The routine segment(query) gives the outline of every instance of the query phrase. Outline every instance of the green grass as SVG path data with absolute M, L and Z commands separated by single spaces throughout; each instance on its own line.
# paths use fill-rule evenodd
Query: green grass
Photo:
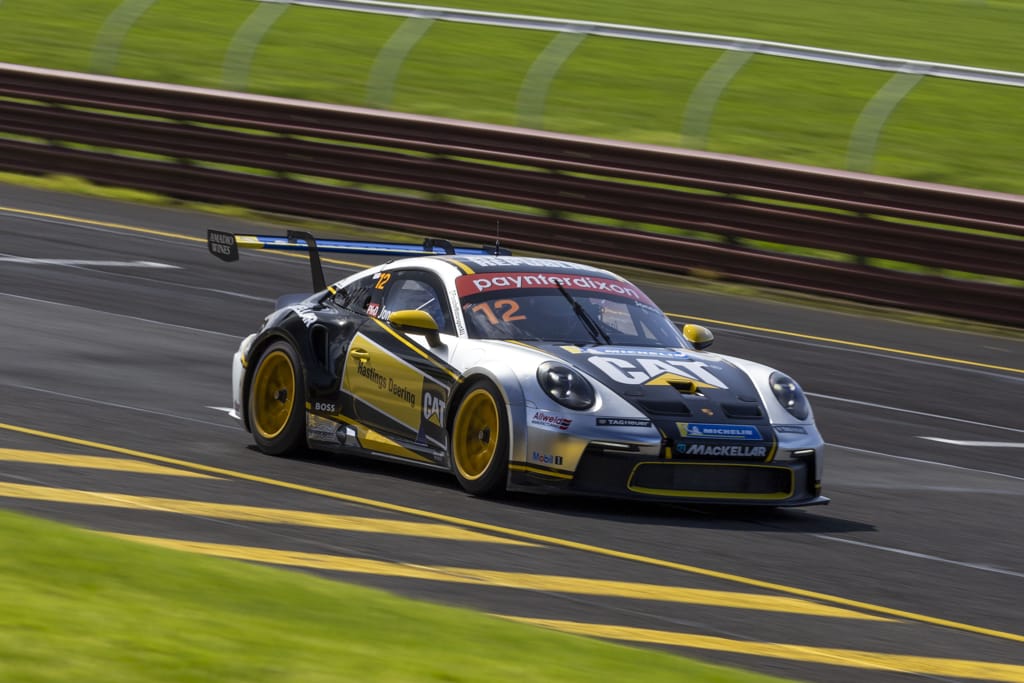
M 232 683 L 311 683 L 345 681 L 364 683 L 504 683 L 571 683 L 616 681 L 749 683 L 781 680 L 698 663 L 660 653 L 548 631 L 460 609 L 401 599 L 390 594 L 293 572 L 194 555 L 129 542 L 7 512 L 0 514 L 0 680 L 22 683 Z
M 370 80 L 379 50 L 404 21 L 398 18 L 303 7 L 289 7 L 263 38 L 249 70 L 224 69 L 231 38 L 258 5 L 251 0 L 156 0 L 118 44 L 116 32 L 101 30 L 105 20 L 123 0 L 0 0 L 0 24 L 5 30 L 0 52 L 1 61 L 85 71 L 105 52 L 100 46 L 116 47 L 115 75 L 212 87 L 245 78 L 250 91 L 363 106 L 387 84 Z M 737 36 L 903 58 L 1024 72 L 1024 0 L 972 0 L 652 0 L 640 4 L 571 0 L 556 4 L 529 1 L 446 0 L 442 5 L 490 11 L 550 16 Z M 756 56 L 739 72 L 716 107 L 705 146 L 713 151 L 845 169 L 852 128 L 866 102 L 890 79 L 890 73 Z M 669 145 L 702 146 L 703 140 L 682 138 L 683 116 L 689 94 L 719 56 L 718 51 L 587 37 L 559 71 L 548 94 L 540 126 L 550 130 Z M 1024 175 L 1018 171 L 1024 136 L 1019 114 L 1024 108 L 1024 89 L 925 78 L 896 109 L 879 138 L 873 173 L 1024 194 Z M 389 105 L 394 110 L 519 125 L 518 95 L 525 76 L 553 33 L 437 22 L 414 47 L 399 73 Z

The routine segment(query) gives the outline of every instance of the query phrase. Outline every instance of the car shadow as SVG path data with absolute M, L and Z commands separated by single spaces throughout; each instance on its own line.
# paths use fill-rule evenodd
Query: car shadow
M 518 508 L 527 508 L 565 516 L 583 517 L 623 523 L 680 527 L 788 533 L 841 533 L 875 531 L 877 526 L 845 518 L 832 512 L 835 508 L 829 505 L 784 508 L 767 506 L 712 504 L 669 503 L 569 496 L 549 496 L 515 493 L 495 502 Z
M 876 531 L 876 526 L 843 518 L 832 505 L 789 508 L 762 506 L 652 502 L 569 495 L 514 492 L 486 501 L 497 508 L 505 506 L 519 510 L 542 511 L 551 514 L 636 524 L 784 533 L 840 533 Z M 454 477 L 447 471 L 434 470 L 355 454 L 340 454 L 317 451 L 306 451 L 300 454 L 289 455 L 288 459 L 313 465 L 449 490 L 455 497 L 476 498 L 461 489 Z M 259 452 L 253 444 L 248 449 Z

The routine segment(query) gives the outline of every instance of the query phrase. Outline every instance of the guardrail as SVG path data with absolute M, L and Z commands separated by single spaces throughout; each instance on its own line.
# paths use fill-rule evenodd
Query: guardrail
M 887 72 L 893 74 L 865 103 L 849 135 L 847 169 L 870 173 L 881 134 L 895 108 L 926 78 L 958 80 L 1001 86 L 1024 87 L 1024 73 L 866 54 L 748 38 L 551 17 L 524 15 L 375 0 L 254 0 L 252 13 L 237 29 L 226 52 L 223 68 L 223 88 L 246 91 L 253 58 L 260 43 L 278 20 L 293 6 L 390 16 L 404 20 L 381 46 L 368 79 L 366 107 L 389 109 L 401 69 L 410 54 L 437 21 L 553 33 L 554 37 L 533 61 L 520 86 L 516 106 L 518 126 L 542 129 L 548 92 L 559 70 L 587 38 L 606 38 L 718 50 L 722 53 L 703 75 L 685 102 L 679 143 L 691 148 L 706 149 L 716 105 L 739 73 L 754 56 L 796 60 Z M 122 0 L 105 21 L 94 50 L 92 72 L 113 75 L 122 43 L 135 24 L 157 0 Z
M 683 274 L 695 274 L 1019 326 L 1024 318 L 1024 197 L 751 159 L 372 110 L 0 64 L 0 169 L 17 172 L 75 174 L 96 182 L 150 190 L 175 197 L 463 240 L 492 242 L 499 231 L 503 245 Z

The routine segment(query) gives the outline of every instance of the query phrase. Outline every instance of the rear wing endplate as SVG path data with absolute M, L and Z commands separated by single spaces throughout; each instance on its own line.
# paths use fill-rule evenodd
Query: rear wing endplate
M 348 240 L 334 240 L 316 239 L 310 232 L 289 230 L 286 236 L 276 236 L 237 234 L 209 229 L 208 234 L 208 249 L 214 256 L 229 262 L 238 260 L 240 248 L 286 251 L 309 251 L 314 291 L 327 289 L 319 253 L 323 252 L 359 255 L 381 255 L 399 257 L 433 255 L 506 255 L 511 253 L 497 242 L 492 246 L 473 247 L 453 246 L 447 239 L 427 238 L 421 243 L 375 242 Z

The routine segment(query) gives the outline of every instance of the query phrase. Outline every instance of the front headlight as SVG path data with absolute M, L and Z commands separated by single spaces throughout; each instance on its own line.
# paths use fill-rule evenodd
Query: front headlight
M 780 372 L 774 372 L 770 377 L 770 384 L 773 392 L 777 399 L 788 412 L 799 420 L 806 420 L 810 413 L 810 406 L 802 390 L 796 382 L 788 376 Z
M 541 364 L 537 370 L 537 380 L 543 391 L 554 400 L 565 407 L 576 410 L 586 410 L 594 404 L 595 394 L 593 387 L 579 372 L 564 364 L 553 361 L 548 361 Z

